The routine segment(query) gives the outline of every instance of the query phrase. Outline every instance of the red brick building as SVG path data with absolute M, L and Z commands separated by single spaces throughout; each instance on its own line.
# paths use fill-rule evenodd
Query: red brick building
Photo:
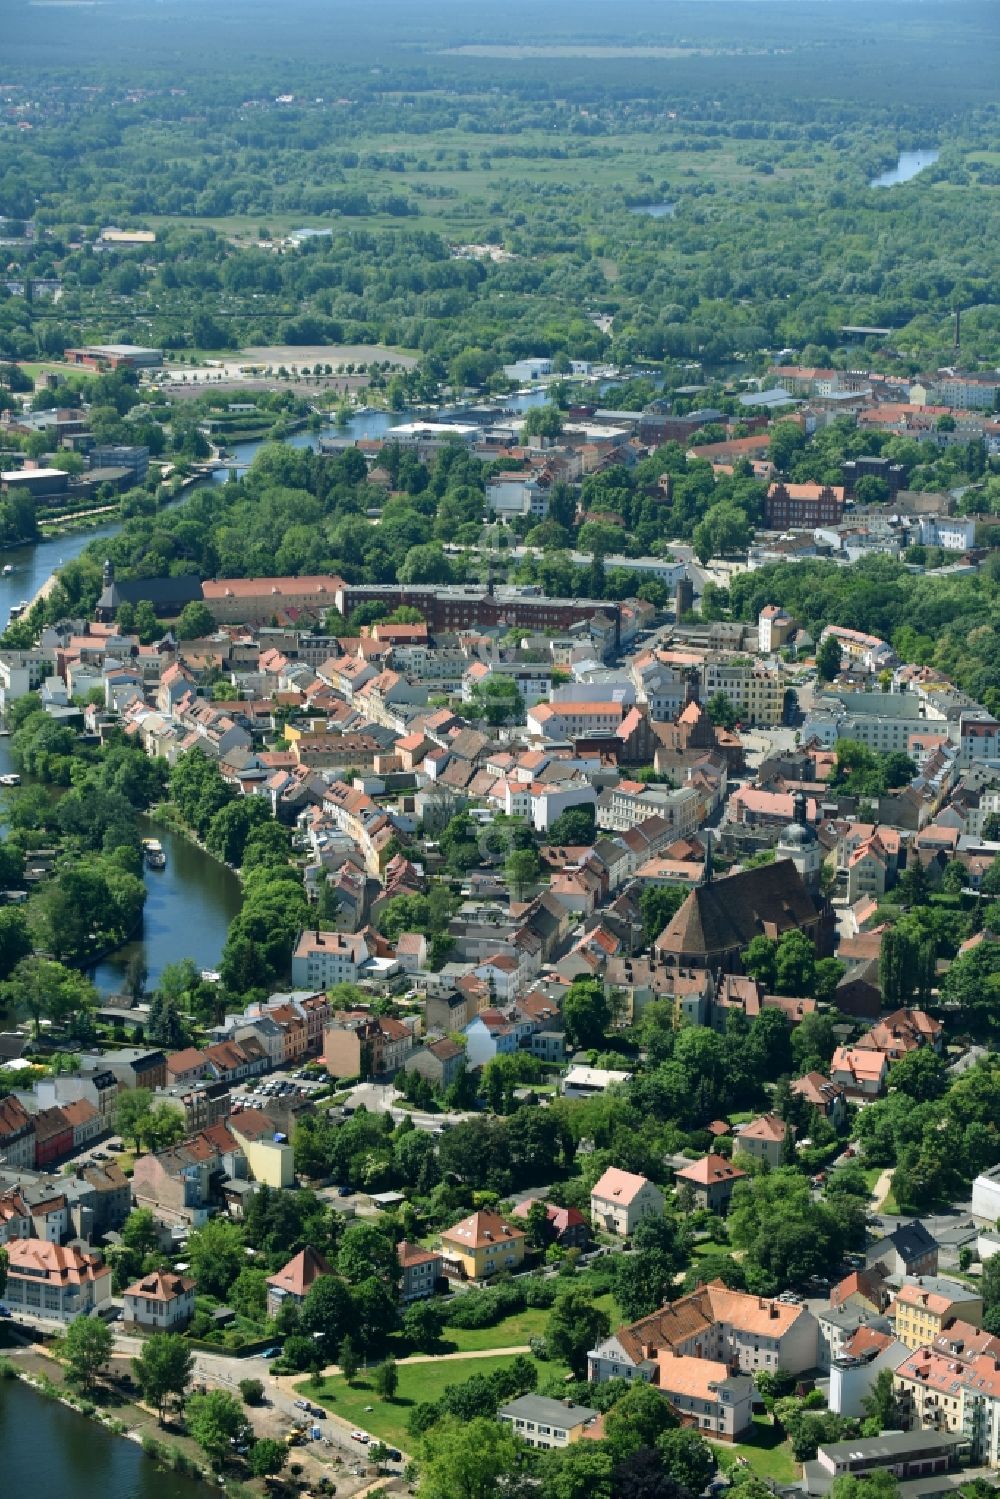
M 844 487 L 818 484 L 796 484 L 777 481 L 769 487 L 764 509 L 764 524 L 769 530 L 782 530 L 840 524 L 843 518 L 845 505 Z

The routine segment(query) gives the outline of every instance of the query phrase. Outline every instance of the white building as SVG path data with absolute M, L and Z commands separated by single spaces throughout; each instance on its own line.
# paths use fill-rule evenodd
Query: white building
M 187 1325 L 195 1311 L 195 1281 L 167 1271 L 157 1270 L 135 1282 L 124 1290 L 124 1326 L 151 1332 L 177 1331 Z
M 644 1176 L 611 1167 L 607 1169 L 592 1189 L 590 1200 L 592 1222 L 595 1226 L 620 1237 L 627 1237 L 642 1220 L 652 1217 L 662 1217 L 664 1210 L 664 1197 L 660 1190 Z

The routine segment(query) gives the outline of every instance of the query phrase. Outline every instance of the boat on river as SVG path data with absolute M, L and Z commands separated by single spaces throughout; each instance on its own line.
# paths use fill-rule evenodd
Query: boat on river
M 143 840 L 142 847 L 146 866 L 151 869 L 161 870 L 166 868 L 166 857 L 160 842 L 154 839 Z

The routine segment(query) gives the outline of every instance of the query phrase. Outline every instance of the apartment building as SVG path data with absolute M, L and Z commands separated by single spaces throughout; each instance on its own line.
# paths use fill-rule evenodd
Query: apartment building
M 194 1315 L 196 1282 L 192 1279 L 167 1271 L 157 1270 L 129 1285 L 123 1293 L 124 1306 L 123 1321 L 126 1327 L 148 1332 L 176 1332 L 184 1328 Z
M 512 1428 L 528 1446 L 542 1450 L 561 1449 L 578 1440 L 598 1423 L 599 1415 L 597 1411 L 572 1402 L 530 1394 L 518 1398 L 501 1407 L 497 1414 L 499 1420 Z
M 722 1362 L 733 1372 L 751 1374 L 758 1370 L 773 1371 L 780 1368 L 796 1374 L 817 1366 L 818 1336 L 817 1321 L 805 1306 L 782 1302 L 729 1290 L 717 1281 L 668 1304 L 646 1318 L 622 1328 L 588 1353 L 588 1379 L 599 1383 L 614 1377 L 652 1380 L 657 1354 L 662 1350 L 697 1358 Z
M 718 693 L 724 694 L 735 707 L 743 721 L 750 724 L 782 724 L 784 715 L 786 680 L 778 664 L 764 662 L 754 657 L 710 656 L 705 660 L 702 670 L 702 691 L 705 702 Z
M 642 1175 L 611 1167 L 606 1170 L 593 1187 L 590 1198 L 591 1218 L 594 1226 L 622 1238 L 631 1234 L 637 1225 L 646 1218 L 663 1216 L 664 1198 L 660 1189 Z
M 4 1301 L 17 1315 L 49 1321 L 68 1322 L 102 1308 L 111 1300 L 112 1274 L 110 1267 L 103 1264 L 99 1255 L 88 1254 L 41 1239 L 23 1238 L 7 1242 L 8 1267 Z

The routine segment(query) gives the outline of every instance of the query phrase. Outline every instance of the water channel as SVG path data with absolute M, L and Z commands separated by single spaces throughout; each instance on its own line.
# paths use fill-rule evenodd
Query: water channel
M 896 165 L 872 179 L 868 185 L 873 188 L 890 187 L 904 183 L 914 178 L 922 171 L 936 162 L 940 154 L 939 149 L 927 147 L 914 150 L 900 152 Z
M 143 820 L 142 835 L 158 837 L 166 855 L 166 869 L 145 871 L 147 894 L 141 936 L 101 961 L 92 976 L 102 994 L 119 992 L 131 955 L 141 951 L 148 973 L 148 988 L 153 989 L 166 963 L 190 956 L 200 969 L 217 969 L 230 923 L 241 907 L 241 888 L 234 873 L 187 839 Z M 0 560 L 14 569 L 9 576 L 0 577 L 0 624 L 7 619 L 11 605 L 31 598 L 56 568 L 78 556 L 90 542 L 115 535 L 122 523 L 116 521 L 54 539 L 0 551 Z M 328 429 L 327 433 L 351 439 L 382 436 L 391 427 L 418 414 L 365 411 L 353 416 L 345 425 Z M 232 468 L 243 473 L 262 442 L 235 443 L 232 461 L 213 473 L 213 480 L 225 483 Z M 545 400 L 542 391 L 532 391 L 507 400 L 509 407 L 521 410 Z M 0 775 L 15 769 L 8 739 L 0 739 Z M 295 447 L 317 446 L 318 435 L 299 432 L 286 440 Z
M 170 1472 L 161 1472 L 134 1442 L 114 1436 L 97 1423 L 40 1394 L 18 1380 L 4 1380 L 0 1386 L 0 1448 L 4 1456 L 5 1487 L 10 1494 L 34 1494 L 43 1499 L 71 1496 L 75 1499 L 205 1499 L 209 1491 L 201 1482 Z

